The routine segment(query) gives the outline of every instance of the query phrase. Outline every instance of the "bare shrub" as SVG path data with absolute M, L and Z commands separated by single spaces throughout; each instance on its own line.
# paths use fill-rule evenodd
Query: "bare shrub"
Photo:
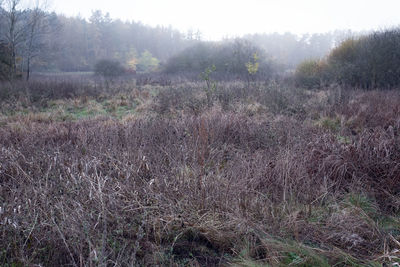
M 320 266 L 345 263 L 344 256 L 361 265 L 371 261 L 385 262 L 378 257 L 382 250 L 394 250 L 398 236 L 400 157 L 399 121 L 395 112 L 397 95 L 387 92 L 356 94 L 319 112 L 344 118 L 334 133 L 307 120 L 298 102 L 307 96 L 300 92 L 291 97 L 287 91 L 263 92 L 259 87 L 243 93 L 238 84 L 231 84 L 232 91 L 225 91 L 229 103 L 256 98 L 257 102 L 265 103 L 261 96 L 275 93 L 286 98 L 284 107 L 278 107 L 274 116 L 249 116 L 233 110 L 225 110 L 217 103 L 209 108 L 205 101 L 197 113 L 189 109 L 188 101 L 206 99 L 196 83 L 173 89 L 166 88 L 157 95 L 159 115 L 121 120 L 102 118 L 65 122 L 41 121 L 27 118 L 0 126 L 0 263 L 28 265 L 38 264 L 50 266 L 69 265 L 81 266 L 100 265 L 162 265 L 187 264 L 211 266 L 229 264 L 238 258 L 285 265 L 301 261 Z M 363 106 L 375 99 L 386 107 L 378 109 Z M 349 199 L 349 194 L 359 194 L 369 201 Z M 354 134 L 342 136 L 355 125 L 360 129 Z M 289 113 L 290 107 L 299 107 L 299 113 Z

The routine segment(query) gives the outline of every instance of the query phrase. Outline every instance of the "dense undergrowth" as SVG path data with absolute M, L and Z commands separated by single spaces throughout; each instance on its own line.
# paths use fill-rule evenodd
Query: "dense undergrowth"
M 82 86 L 63 84 L 64 91 L 56 84 L 19 89 L 18 93 L 3 95 L 0 122 L 0 266 L 305 266 L 397 266 L 400 255 L 400 94 L 395 91 L 372 91 L 342 90 L 339 86 L 313 92 L 273 83 L 248 85 L 237 82 L 218 84 L 209 103 L 202 83 L 186 83 L 169 86 L 120 84 L 111 92 L 99 85 L 89 84 L 87 91 L 81 91 Z M 76 115 L 82 109 L 95 111 Z M 41 94 L 31 88 L 42 88 Z

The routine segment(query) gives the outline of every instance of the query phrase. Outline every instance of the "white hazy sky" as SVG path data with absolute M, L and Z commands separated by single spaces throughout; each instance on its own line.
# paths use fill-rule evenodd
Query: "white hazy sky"
M 190 29 L 202 31 L 204 39 L 219 39 L 223 37 L 239 36 L 248 33 L 292 32 L 300 34 L 302 33 L 325 32 L 337 29 L 351 29 L 355 31 L 377 29 L 400 25 L 400 0 L 247 0 L 243 1 L 239 0 L 51 0 L 51 10 L 70 16 L 79 15 L 86 18 L 90 17 L 92 11 L 97 9 L 110 13 L 111 17 L 126 20 L 140 21 L 146 24 L 154 26 L 161 25 L 170 26 L 185 32 Z

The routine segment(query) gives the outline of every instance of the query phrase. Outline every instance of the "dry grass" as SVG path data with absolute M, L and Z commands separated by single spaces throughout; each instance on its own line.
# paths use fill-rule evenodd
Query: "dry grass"
M 396 92 L 354 92 L 338 99 L 333 90 L 322 96 L 297 92 L 291 96 L 284 88 L 271 92 L 255 88 L 244 94 L 239 85 L 226 85 L 234 91 L 225 93 L 225 103 L 215 98 L 215 106 L 190 109 L 190 101 L 202 101 L 204 96 L 195 91 L 197 83 L 186 97 L 182 88 L 174 89 L 177 95 L 184 97 L 184 102 L 169 98 L 167 87 L 159 89 L 166 92 L 153 99 L 149 92 L 137 91 L 131 99 L 138 99 L 143 115 L 156 110 L 152 116 L 129 115 L 123 118 L 97 117 L 64 122 L 30 115 L 16 118 L 0 127 L 0 265 L 9 266 L 126 266 L 130 265 L 147 266 L 286 266 L 354 266 L 392 264 L 398 261 L 400 230 L 399 212 L 400 202 L 400 117 L 399 112 L 400 95 Z M 321 118 L 342 118 L 336 129 L 317 123 Z M 120 97 L 112 101 L 120 107 L 127 98 Z M 267 98 L 284 99 L 271 105 Z M 309 101 L 299 102 L 306 97 Z

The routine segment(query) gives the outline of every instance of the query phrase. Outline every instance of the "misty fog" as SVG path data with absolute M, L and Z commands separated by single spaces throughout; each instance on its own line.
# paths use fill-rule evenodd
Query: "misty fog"
M 0 266 L 11 267 L 33 266 L 116 267 L 122 266 L 225 267 L 313 266 L 322 267 L 400 267 L 400 0 L 205 0 L 201 1 L 187 0 L 0 0 Z

